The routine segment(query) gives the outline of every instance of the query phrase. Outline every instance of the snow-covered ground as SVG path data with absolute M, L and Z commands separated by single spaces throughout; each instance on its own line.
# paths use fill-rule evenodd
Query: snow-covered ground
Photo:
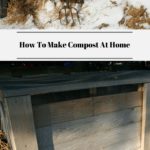
M 110 25 L 105 29 L 124 29 L 128 28 L 124 26 L 120 26 L 118 23 L 123 17 L 123 10 L 127 3 L 134 6 L 135 7 L 140 7 L 142 4 L 147 10 L 148 14 L 150 14 L 150 0 L 85 0 L 85 2 L 80 12 L 80 24 L 76 19 L 76 25 L 74 26 L 69 25 L 71 24 L 66 25 L 62 25 L 59 20 L 58 17 L 58 12 L 54 9 L 54 5 L 51 1 L 47 2 L 45 6 L 39 13 L 40 22 L 43 24 L 45 29 L 98 29 L 101 24 L 106 24 Z M 9 29 L 7 28 L 13 29 L 17 28 L 18 29 L 35 29 L 38 27 L 34 25 L 32 16 L 29 16 L 27 22 L 24 24 L 13 24 L 9 25 L 4 22 L 5 19 L 0 19 L 0 28 L 3 29 Z M 146 24 L 145 25 L 146 28 L 150 29 L 150 25 Z M 59 3 L 58 2 L 57 7 L 59 7 Z

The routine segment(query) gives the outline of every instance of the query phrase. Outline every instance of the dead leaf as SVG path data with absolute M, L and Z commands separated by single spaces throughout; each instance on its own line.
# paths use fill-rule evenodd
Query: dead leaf
M 99 29 L 105 28 L 109 26 L 109 24 L 105 23 L 103 23 L 99 25 L 98 28 Z

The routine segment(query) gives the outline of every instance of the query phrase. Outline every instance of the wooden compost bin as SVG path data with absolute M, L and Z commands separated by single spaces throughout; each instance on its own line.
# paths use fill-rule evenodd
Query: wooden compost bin
M 53 75 L 46 77 L 36 77 L 17 79 L 11 79 L 5 82 L 0 82 L 4 86 L 2 86 L 0 102 L 2 126 L 7 134 L 10 145 L 13 150 L 150 150 L 150 110 L 149 112 L 150 104 L 150 71 L 127 71 L 129 72 L 105 73 L 88 73 L 68 75 Z

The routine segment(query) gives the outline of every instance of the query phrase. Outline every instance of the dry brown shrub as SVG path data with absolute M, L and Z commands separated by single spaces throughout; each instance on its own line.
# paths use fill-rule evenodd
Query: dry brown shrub
M 24 23 L 26 22 L 29 15 L 33 16 L 33 20 L 36 25 L 36 22 L 38 22 L 38 15 L 37 15 L 39 10 L 41 9 L 46 2 L 48 0 L 10 0 L 9 5 L 8 3 L 7 18 L 7 22 L 11 24 L 14 23 Z
M 141 8 L 136 8 L 132 6 L 131 5 L 127 11 L 127 15 L 129 16 L 136 17 L 141 17 L 145 15 L 146 9 L 145 10 L 144 6 L 139 7 Z
M 1 130 L 0 131 L 0 150 L 10 150 L 10 148 L 7 142 L 6 141 L 4 132 Z M 5 140 L 4 141 L 4 139 L 5 139 Z
M 137 8 L 133 6 L 129 6 L 128 3 L 124 8 L 124 15 L 122 19 L 117 23 L 120 25 L 124 25 L 128 27 L 128 28 L 135 29 L 144 29 L 144 24 L 149 24 L 150 26 L 150 18 L 148 13 L 145 7 L 144 9 L 144 6 L 140 6 L 140 8 Z
M 40 18 L 42 15 L 41 16 L 38 14 L 44 10 L 41 9 L 45 8 L 43 7 L 46 3 L 49 0 L 10 0 L 8 7 L 7 13 L 7 17 L 6 22 L 10 24 L 16 23 L 19 24 L 25 24 L 28 19 L 29 16 L 31 16 L 33 17 L 33 21 L 35 25 L 39 28 L 44 28 L 49 21 L 47 23 L 43 23 Z M 64 0 L 60 0 L 60 5 L 55 5 L 54 10 L 50 12 L 52 13 L 47 14 L 51 20 L 55 20 L 65 18 L 65 15 L 68 17 L 70 16 L 70 12 L 69 11 L 65 14 L 65 13 L 59 13 L 60 11 L 63 7 Z M 79 2 L 75 0 L 71 0 L 71 4 L 69 5 L 75 5 L 75 2 Z M 77 17 L 75 12 L 74 14 L 73 12 L 73 16 Z M 54 4 L 56 4 L 55 1 Z M 45 15 L 47 13 L 46 11 Z
M 137 17 L 133 18 L 133 17 L 127 20 L 125 25 L 129 28 L 138 29 L 144 29 L 143 25 L 142 25 L 145 21 L 141 18 Z

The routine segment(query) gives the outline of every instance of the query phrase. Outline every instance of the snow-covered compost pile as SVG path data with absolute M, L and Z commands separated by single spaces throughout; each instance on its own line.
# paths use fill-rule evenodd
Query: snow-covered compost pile
M 76 13 L 74 10 L 73 14 L 74 21 L 68 17 L 67 24 L 62 24 L 60 20 L 65 18 L 66 16 L 60 15 L 60 11 L 63 7 L 63 0 L 51 0 L 53 1 L 47 0 L 10 0 L 8 7 L 7 17 L 0 19 L 0 28 L 4 29 L 5 28 L 15 28 L 19 29 L 23 28 L 28 29 L 38 28 L 53 29 L 150 29 L 150 0 L 84 0 L 84 4 L 82 6 L 72 0 L 70 0 L 72 7 L 78 10 L 79 20 Z M 68 16 L 71 14 L 67 14 Z

